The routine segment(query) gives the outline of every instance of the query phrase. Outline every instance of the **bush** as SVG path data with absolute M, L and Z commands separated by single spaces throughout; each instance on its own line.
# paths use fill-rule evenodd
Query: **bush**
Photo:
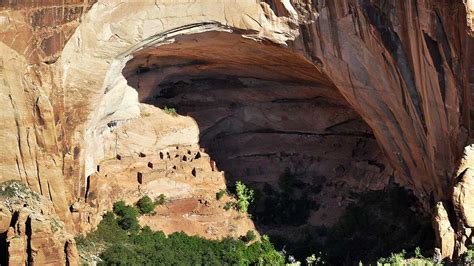
M 403 262 L 405 259 L 406 252 L 403 249 L 402 252 L 398 253 L 393 253 L 387 258 L 382 258 L 377 261 L 377 265 L 401 265 L 399 266 L 403 265 Z
M 419 203 L 411 192 L 397 186 L 392 186 L 382 190 L 371 191 L 351 196 L 356 200 L 348 206 L 343 214 L 332 227 L 325 227 L 305 226 L 295 230 L 294 235 L 302 236 L 295 241 L 291 234 L 280 234 L 276 232 L 271 236 L 277 248 L 283 248 L 298 260 L 304 262 L 305 258 L 313 254 L 319 255 L 329 265 L 352 265 L 360 261 L 365 265 L 375 265 L 379 258 L 383 257 L 390 259 L 391 253 L 397 254 L 403 250 L 407 251 L 407 257 L 411 257 L 410 262 L 416 263 L 421 262 L 428 265 L 431 261 L 421 256 L 428 254 L 434 245 L 434 234 L 431 224 L 431 218 L 415 211 L 419 208 Z M 290 224 L 303 221 L 306 214 L 304 209 L 312 206 L 304 201 L 304 195 L 300 195 L 300 199 L 292 199 L 277 191 L 271 190 L 272 195 L 265 198 L 266 204 L 263 214 L 258 212 L 255 215 L 261 224 L 279 224 L 276 222 L 286 222 L 283 224 Z M 305 208 L 300 208 L 307 204 Z
M 96 230 L 92 233 L 88 234 L 86 238 L 80 238 L 80 243 L 84 245 L 88 245 L 92 242 L 121 242 L 125 241 L 128 237 L 128 233 L 119 226 L 114 214 L 108 211 L 103 217 L 102 221 L 99 224 Z
M 138 203 L 137 201 L 137 206 L 141 214 L 148 214 L 153 212 L 155 208 L 156 205 L 155 202 L 153 202 L 151 198 L 146 195 L 139 199 Z
M 155 204 L 158 205 L 162 205 L 167 202 L 165 201 L 167 200 L 165 195 L 164 194 L 160 194 L 155 200 Z
M 225 209 L 223 210 L 227 210 L 226 211 L 233 208 L 236 208 L 236 206 L 235 202 L 227 201 L 229 202 L 226 202 L 223 208 Z
M 222 190 L 218 190 L 220 191 L 216 193 L 216 200 L 219 200 L 225 195 L 226 191 L 225 189 L 220 189 Z
M 314 254 L 306 258 L 306 265 L 308 266 L 321 265 L 326 264 L 324 260 L 322 259 L 322 255 L 320 252 L 318 256 L 317 256 Z M 361 264 L 360 262 L 359 265 Z
M 246 213 L 251 202 L 253 202 L 254 198 L 254 191 L 246 186 L 245 184 L 237 180 L 236 184 L 237 204 L 238 207 L 240 211 Z
M 171 107 L 166 106 L 165 105 L 164 110 L 167 114 L 174 116 L 177 116 L 177 112 L 176 109 Z
M 465 264 L 469 265 L 474 262 L 474 246 L 469 246 L 466 252 L 461 255 L 463 256 L 461 256 L 464 263 L 467 263 Z
M 262 203 L 259 208 L 252 209 L 251 212 L 256 218 L 257 222 L 267 225 L 287 225 L 298 226 L 305 223 L 311 214 L 311 211 L 319 209 L 319 204 L 309 198 L 308 193 L 304 192 L 292 195 L 286 192 L 275 191 L 271 186 L 265 183 L 263 190 L 265 194 L 260 200 Z
M 100 256 L 102 260 L 98 265 L 143 265 L 145 262 L 134 250 L 123 245 L 124 244 L 117 243 L 106 249 Z
M 116 215 L 110 212 L 106 214 L 96 230 L 85 238 L 79 238 L 81 244 L 90 243 L 95 246 L 94 242 L 102 242 L 105 248 L 100 254 L 101 260 L 100 265 L 284 265 L 284 257 L 274 247 L 267 236 L 263 236 L 261 242 L 255 242 L 248 246 L 241 240 L 229 238 L 225 238 L 221 240 L 210 240 L 194 236 L 189 236 L 181 232 L 171 234 L 167 238 L 163 232 L 154 232 L 148 227 L 140 228 L 135 232 L 128 231 L 118 225 L 127 216 L 131 217 L 135 208 L 125 205 L 122 201 L 113 205 Z
M 250 242 L 255 240 L 256 239 L 256 235 L 253 230 L 248 230 L 244 238 L 245 243 L 246 242 Z
M 125 230 L 134 232 L 139 230 L 140 227 L 138 223 L 137 217 L 139 213 L 139 211 L 134 207 L 126 205 L 124 201 L 119 201 L 114 204 L 113 209 L 114 213 L 118 216 L 117 220 L 120 227 Z
M 328 236 L 328 248 L 332 259 L 339 260 L 343 256 L 346 261 L 354 261 L 373 262 L 382 257 L 388 257 L 394 259 L 399 252 L 403 250 L 413 251 L 419 245 L 420 250 L 428 250 L 433 247 L 434 235 L 430 217 L 415 213 L 417 199 L 408 191 L 398 186 L 394 186 L 383 190 L 367 192 L 359 195 L 357 201 L 349 205 L 340 219 L 334 226 Z

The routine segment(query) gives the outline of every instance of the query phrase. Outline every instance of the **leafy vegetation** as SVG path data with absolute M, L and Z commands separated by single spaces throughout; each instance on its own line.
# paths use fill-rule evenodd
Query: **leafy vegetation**
M 220 200 L 226 193 L 226 190 L 224 189 L 219 190 L 216 194 L 216 200 Z
M 167 199 L 165 195 L 163 194 L 161 194 L 156 198 L 155 203 L 157 205 L 164 205 L 162 204 L 166 203 Z
M 421 251 L 419 247 L 417 247 L 414 252 L 414 257 L 408 258 L 406 258 L 406 254 L 405 250 L 400 251 L 402 252 L 396 253 L 391 253 L 389 257 L 385 258 L 380 258 L 377 262 L 377 266 L 401 266 L 405 265 L 416 266 L 430 266 L 435 265 L 435 264 L 432 258 L 425 258 L 422 254 L 421 256 Z
M 237 180 L 236 185 L 237 204 L 239 211 L 240 211 L 247 214 L 250 203 L 253 202 L 254 198 L 254 191 L 246 186 L 245 184 Z
M 302 181 L 297 178 L 297 176 L 292 173 L 291 173 L 290 169 L 286 168 L 284 173 L 280 176 L 278 182 L 279 188 L 283 191 L 288 193 L 291 194 L 295 188 L 302 188 L 306 185 Z
M 9 180 L 0 184 L 0 196 L 3 197 L 10 198 L 8 197 L 13 197 L 19 194 L 30 194 L 32 193 L 27 186 L 20 181 L 16 180 Z
M 410 192 L 397 186 L 393 186 L 384 190 L 366 192 L 358 197 L 358 201 L 348 206 L 344 214 L 336 225 L 332 228 L 327 240 L 328 244 L 338 240 L 338 245 L 329 245 L 330 249 L 328 253 L 332 254 L 331 260 L 337 260 L 338 257 L 344 256 L 346 261 L 357 261 L 361 260 L 365 262 L 373 261 L 380 257 L 388 256 L 392 252 L 399 252 L 403 250 L 413 250 L 418 246 L 424 251 L 430 249 L 433 245 L 434 233 L 432 229 L 430 218 L 417 213 L 413 210 L 416 206 L 417 200 Z
M 101 260 L 100 265 L 284 265 L 284 258 L 280 252 L 277 252 L 267 236 L 263 236 L 261 241 L 247 245 L 243 240 L 228 238 L 220 240 L 209 240 L 195 236 L 189 236 L 181 232 L 167 236 L 162 232 L 154 232 L 148 227 L 141 228 L 139 224 L 137 228 L 122 225 L 124 218 L 129 218 L 138 224 L 137 220 L 138 209 L 126 205 L 122 201 L 114 204 L 114 212 L 106 214 L 96 230 L 85 237 L 77 238 L 78 247 L 82 250 L 90 250 L 101 246 L 100 256 Z
M 467 265 L 472 265 L 474 262 L 474 246 L 470 245 L 472 246 L 469 246 L 466 252 L 461 256 L 462 262 L 463 262 Z
M 139 230 L 140 228 L 137 219 L 139 212 L 140 211 L 136 208 L 131 206 L 126 205 L 124 201 L 118 201 L 120 202 L 116 202 L 113 206 L 113 211 L 117 216 L 117 220 L 118 224 L 123 230 L 127 230 L 135 232 Z
M 164 112 L 165 112 L 170 115 L 175 116 L 177 116 L 177 112 L 175 108 L 166 106 L 164 108 Z
M 288 254 L 294 255 L 297 260 L 303 261 L 311 254 L 320 254 L 321 259 L 331 265 L 352 264 L 361 260 L 364 265 L 369 263 L 374 264 L 382 257 L 381 263 L 390 263 L 401 257 L 399 253 L 403 250 L 411 251 L 402 256 L 412 257 L 411 262 L 430 261 L 422 257 L 422 253 L 429 253 L 434 244 L 434 233 L 431 226 L 431 220 L 415 211 L 417 202 L 416 198 L 408 191 L 397 186 L 393 186 L 382 190 L 372 191 L 352 196 L 357 200 L 348 206 L 345 212 L 336 224 L 330 228 L 322 226 L 309 226 L 299 227 L 300 232 L 297 234 L 303 236 L 296 241 L 290 238 L 279 235 L 271 236 L 277 248 L 285 248 Z
M 306 258 L 306 265 L 309 266 L 318 265 L 322 265 L 326 264 L 324 260 L 322 258 L 320 253 L 317 257 L 315 254 L 312 254 L 312 255 Z
M 137 201 L 137 206 L 141 214 L 148 214 L 153 213 L 156 206 L 156 204 L 151 198 L 146 195 L 139 199 L 138 203 Z
M 248 230 L 246 234 L 243 238 L 244 241 L 246 242 L 250 242 L 255 240 L 256 239 L 256 235 L 253 230 Z
M 306 184 L 299 179 L 297 175 L 291 173 L 289 169 L 286 169 L 284 173 L 280 176 L 278 184 L 280 190 L 275 190 L 272 186 L 266 183 L 263 188 L 263 192 L 257 199 L 257 207 L 252 208 L 251 212 L 256 218 L 256 222 L 266 225 L 288 225 L 295 226 L 304 225 L 311 214 L 311 212 L 319 209 L 320 205 L 310 198 L 311 194 L 319 193 L 322 187 Z
M 227 202 L 226 202 L 223 208 L 226 210 L 233 209 L 231 208 L 236 208 L 236 203 L 234 202 L 229 201 Z

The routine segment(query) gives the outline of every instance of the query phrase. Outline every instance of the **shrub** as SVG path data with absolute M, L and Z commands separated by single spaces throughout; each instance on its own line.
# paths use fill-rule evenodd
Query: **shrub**
M 165 201 L 167 200 L 165 195 L 164 194 L 160 194 L 155 200 L 155 204 L 158 205 L 162 205 L 167 202 Z
M 426 251 L 433 247 L 434 235 L 430 218 L 415 212 L 417 200 L 409 191 L 397 186 L 393 186 L 382 190 L 366 192 L 358 196 L 357 202 L 349 204 L 337 223 L 330 229 L 325 245 L 329 255 L 328 262 L 336 263 L 341 261 L 341 257 L 345 261 L 357 261 L 361 260 L 365 263 L 375 262 L 379 257 L 388 257 L 388 261 L 395 261 L 401 257 L 401 250 L 413 251 L 417 246 L 421 247 L 418 252 L 421 257 L 421 251 Z
M 163 232 L 154 232 L 148 227 L 139 228 L 135 233 L 125 230 L 120 224 L 126 217 L 130 218 L 139 213 L 134 207 L 128 206 L 123 201 L 114 204 L 114 213 L 108 212 L 100 223 L 97 230 L 84 237 L 78 238 L 78 243 L 81 247 L 86 244 L 93 248 L 102 247 L 99 257 L 103 260 L 98 265 L 284 265 L 284 256 L 276 250 L 267 235 L 262 237 L 262 241 L 253 243 L 247 246 L 243 240 L 228 238 L 220 240 L 210 240 L 195 236 L 188 236 L 182 232 L 170 234 L 167 238 Z M 254 232 L 249 230 L 246 236 L 250 238 Z M 99 241 L 102 245 L 96 245 Z
M 129 248 L 122 244 L 118 243 L 113 245 L 105 250 L 100 256 L 103 261 L 98 264 L 100 265 L 143 265 L 145 261 L 131 248 Z
M 284 173 L 279 177 L 278 181 L 278 185 L 281 190 L 285 192 L 291 193 L 292 192 L 295 185 L 296 179 L 296 177 L 290 172 L 289 168 L 286 168 Z
M 9 180 L 4 182 L 0 183 L 0 197 L 13 197 L 17 196 L 21 194 L 28 194 L 32 196 L 36 195 L 24 184 L 20 181 L 16 180 Z
M 155 208 L 156 205 L 155 202 L 153 202 L 151 198 L 146 195 L 139 199 L 138 203 L 137 201 L 137 206 L 141 214 L 148 214 L 153 212 Z
M 122 202 L 113 205 L 117 215 L 108 212 L 99 225 L 98 230 L 90 234 L 84 239 L 80 239 L 80 244 L 96 241 L 104 242 L 105 249 L 100 254 L 101 261 L 99 265 L 284 265 L 284 257 L 274 247 L 270 242 L 268 237 L 263 237 L 261 242 L 255 242 L 248 246 L 241 240 L 229 238 L 225 238 L 221 240 L 210 240 L 194 236 L 189 236 L 181 232 L 171 234 L 167 238 L 163 232 L 154 232 L 148 227 L 141 228 L 135 233 L 130 233 L 118 225 L 123 218 L 121 215 L 127 216 L 131 209 Z
M 249 242 L 254 241 L 256 239 L 256 235 L 253 230 L 248 230 L 244 238 L 244 241 Z
M 373 265 L 382 257 L 389 258 L 392 253 L 397 254 L 403 249 L 408 251 L 408 255 L 413 258 L 408 261 L 412 263 L 423 263 L 429 266 L 434 260 L 422 257 L 424 253 L 427 254 L 434 245 L 434 234 L 429 217 L 417 212 L 419 202 L 409 191 L 397 186 L 392 186 L 382 190 L 372 191 L 353 195 L 355 201 L 347 206 L 346 210 L 336 223 L 331 227 L 302 226 L 294 231 L 294 235 L 302 236 L 295 240 L 291 233 L 282 234 L 274 231 L 272 237 L 273 242 L 279 249 L 284 247 L 288 253 L 294 255 L 296 259 L 302 262 L 313 253 L 318 256 L 329 265 L 351 265 L 361 261 L 365 265 Z M 267 194 L 264 200 L 265 206 L 261 212 L 256 212 L 255 216 L 260 224 L 277 224 L 300 225 L 310 206 L 314 205 L 310 199 L 305 199 L 304 194 L 299 195 L 299 199 L 293 199 L 286 193 L 273 190 L 268 186 L 267 190 L 271 195 Z M 419 245 L 419 250 L 415 249 Z
M 399 266 L 403 265 L 403 262 L 405 258 L 406 253 L 403 249 L 402 252 L 398 253 L 393 253 L 387 258 L 382 258 L 377 261 L 377 265 L 394 265 Z
M 307 193 L 303 193 L 297 196 L 293 194 L 293 196 L 288 193 L 275 191 L 269 187 L 266 190 L 267 194 L 263 197 L 261 207 L 256 209 L 251 210 L 258 222 L 267 225 L 287 225 L 298 226 L 305 223 L 311 214 L 311 211 L 319 209 L 319 204 L 310 199 Z
M 415 249 L 414 254 L 415 252 L 415 258 L 424 258 L 422 254 L 421 255 L 421 250 L 419 246 L 418 245 Z
M 118 225 L 123 229 L 129 231 L 135 231 L 139 230 L 139 226 L 137 218 L 139 211 L 134 207 L 126 205 L 124 201 L 119 201 L 114 204 L 113 209 L 114 213 L 118 216 L 117 222 L 118 220 Z
M 123 216 L 124 212 L 124 211 L 127 207 L 127 206 L 124 201 L 119 201 L 113 204 L 113 213 L 120 216 Z
M 219 200 L 225 195 L 226 191 L 225 189 L 220 189 L 222 190 L 218 190 L 220 191 L 216 193 L 216 200 Z
M 466 252 L 461 255 L 463 262 L 469 265 L 474 262 L 474 246 L 469 246 Z
M 254 191 L 246 186 L 245 184 L 237 180 L 236 184 L 237 204 L 238 207 L 240 211 L 246 213 L 251 202 L 253 202 L 254 198 Z
M 164 108 L 164 112 L 165 112 L 170 115 L 175 116 L 177 116 L 177 112 L 176 109 L 171 107 L 165 106 Z
M 121 242 L 126 240 L 129 234 L 119 226 L 117 221 L 113 213 L 107 212 L 103 217 L 102 221 L 99 224 L 96 230 L 92 233 L 88 235 L 86 239 L 83 239 L 82 238 L 82 243 L 87 243 L 87 239 L 96 242 Z
M 226 202 L 223 208 L 227 211 L 228 210 L 236 207 L 236 206 L 235 202 L 231 202 L 229 201 L 227 202 Z
M 314 254 L 306 258 L 306 265 L 309 266 L 320 265 L 324 265 L 325 263 L 325 262 L 322 257 L 322 255 L 320 252 L 318 256 L 317 256 Z M 360 262 L 359 265 L 361 264 Z

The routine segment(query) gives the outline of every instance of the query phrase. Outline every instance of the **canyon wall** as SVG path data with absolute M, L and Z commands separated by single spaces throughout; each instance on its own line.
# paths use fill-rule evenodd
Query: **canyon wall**
M 258 78 L 278 82 L 297 81 L 315 90 L 297 97 L 320 97 L 333 100 L 354 112 L 354 117 L 361 117 L 370 130 L 398 178 L 413 189 L 430 209 L 439 199 L 450 203 L 458 165 L 470 132 L 469 47 L 469 34 L 472 23 L 472 1 L 359 1 L 353 0 L 327 1 L 271 0 L 217 1 L 207 0 L 185 1 L 78 1 L 46 1 L 39 3 L 28 1 L 0 1 L 0 103 L 3 107 L 0 113 L 0 181 L 17 179 L 51 200 L 57 213 L 69 230 L 73 230 L 70 206 L 86 196 L 87 178 L 107 155 L 107 140 L 111 138 L 110 123 L 124 123 L 139 116 L 143 90 L 138 89 L 124 69 L 131 58 L 175 57 L 168 62 L 173 75 L 199 74 Z M 185 45 L 159 50 L 187 37 Z M 180 60 L 191 61 L 199 67 L 186 69 Z M 131 74 L 140 69 L 143 62 L 138 61 Z M 212 39 L 219 33 L 233 36 Z M 349 133 L 357 132 L 358 128 L 348 128 Z M 209 37 L 199 38 L 204 33 L 210 33 Z M 233 43 L 226 47 L 226 41 Z

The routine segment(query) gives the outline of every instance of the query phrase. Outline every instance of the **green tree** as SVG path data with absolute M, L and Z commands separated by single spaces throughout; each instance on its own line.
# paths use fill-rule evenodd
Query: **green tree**
M 156 205 L 151 198 L 146 195 L 139 199 L 138 203 L 137 201 L 137 206 L 141 214 L 148 214 L 153 212 L 155 208 Z
M 253 230 L 248 230 L 244 238 L 246 242 L 250 242 L 256 239 L 256 235 Z
M 143 265 L 145 261 L 144 261 L 142 257 L 137 254 L 136 251 L 121 244 L 115 244 L 105 250 L 101 255 L 101 259 L 104 260 L 98 265 Z
M 114 213 L 118 216 L 118 224 L 122 229 L 135 232 L 139 230 L 140 228 L 137 218 L 139 211 L 134 207 L 126 205 L 124 201 L 119 201 L 114 204 L 113 209 Z
M 167 200 L 165 195 L 164 194 L 160 194 L 155 200 L 155 204 L 157 205 L 161 205 L 165 203 L 166 201 Z
M 221 240 L 210 240 L 195 236 L 189 236 L 182 232 L 172 233 L 167 238 L 163 232 L 154 232 L 148 227 L 139 228 L 136 232 L 131 233 L 119 224 L 129 218 L 136 218 L 133 214 L 138 214 L 137 209 L 127 205 L 123 202 L 119 202 L 113 206 L 115 214 L 107 213 L 99 225 L 97 231 L 90 234 L 80 242 L 101 242 L 105 248 L 100 255 L 101 260 L 100 265 L 284 265 L 284 258 L 281 253 L 277 252 L 266 236 L 262 237 L 261 243 L 257 241 L 247 246 L 244 241 L 228 237 Z M 93 243 L 89 245 L 97 249 L 97 244 Z
M 236 184 L 237 204 L 240 211 L 246 213 L 251 202 L 253 202 L 254 198 L 254 191 L 246 186 L 245 184 L 237 180 Z

